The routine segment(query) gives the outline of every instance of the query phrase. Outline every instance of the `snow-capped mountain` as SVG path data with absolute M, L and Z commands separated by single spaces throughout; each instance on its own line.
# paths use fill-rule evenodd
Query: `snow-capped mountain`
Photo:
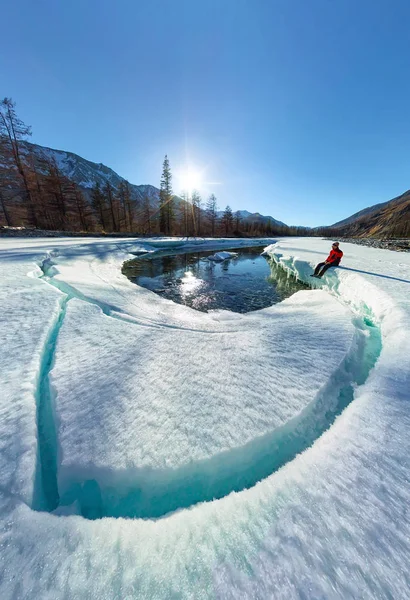
M 242 221 L 243 222 L 259 224 L 263 223 L 268 224 L 270 220 L 271 225 L 276 225 L 286 227 L 286 224 L 270 216 L 266 216 L 262 215 L 258 212 L 252 213 L 246 210 L 241 210 L 237 211 L 233 211 L 235 216 L 238 212 Z M 217 213 L 219 218 L 223 216 L 224 211 L 218 211 Z
M 23 142 L 23 148 L 27 154 L 31 153 L 37 158 L 39 163 L 45 159 L 49 161 L 55 161 L 62 174 L 67 177 L 78 185 L 85 191 L 89 191 L 97 182 L 103 187 L 108 181 L 116 191 L 121 183 L 126 180 L 115 172 L 115 171 L 101 163 L 95 163 L 71 152 L 53 149 L 28 142 Z M 136 185 L 129 183 L 132 196 L 135 200 L 141 200 L 147 196 L 153 201 L 159 201 L 159 189 L 151 185 Z

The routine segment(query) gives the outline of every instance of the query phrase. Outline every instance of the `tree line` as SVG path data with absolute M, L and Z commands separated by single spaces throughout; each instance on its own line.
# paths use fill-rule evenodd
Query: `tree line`
M 281 226 L 273 221 L 250 220 L 242 219 L 240 211 L 234 213 L 228 204 L 220 214 L 216 197 L 213 193 L 205 201 L 197 191 L 184 192 L 179 196 L 174 195 L 172 187 L 172 175 L 168 156 L 164 159 L 160 184 L 159 200 L 148 195 L 138 198 L 128 181 L 123 180 L 115 189 L 108 180 L 102 184 L 95 182 L 92 188 L 88 190 L 81 188 L 63 173 L 55 157 L 45 154 L 34 154 L 24 142 L 31 134 L 31 129 L 17 115 L 14 101 L 5 97 L 0 103 L 0 224 L 11 226 L 22 226 L 50 230 L 80 232 L 132 233 L 138 235 L 197 236 L 237 236 L 312 235 L 312 231 L 306 228 Z

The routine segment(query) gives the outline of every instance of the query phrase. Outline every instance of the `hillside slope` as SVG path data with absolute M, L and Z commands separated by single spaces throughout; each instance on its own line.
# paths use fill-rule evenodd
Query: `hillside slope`
M 385 203 L 379 204 L 359 212 L 351 217 L 332 226 L 332 229 L 340 229 L 343 235 L 347 235 L 361 237 L 383 237 L 387 238 L 396 237 L 406 237 L 410 236 L 410 189 L 396 198 Z
M 342 220 L 337 222 L 330 226 L 335 228 L 342 227 L 346 226 L 363 217 L 377 211 L 381 209 L 391 202 L 392 200 L 384 202 L 365 208 Z

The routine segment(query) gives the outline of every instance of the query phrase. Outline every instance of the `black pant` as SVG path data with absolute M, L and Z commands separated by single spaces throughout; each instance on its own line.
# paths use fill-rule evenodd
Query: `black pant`
M 316 276 L 322 277 L 327 270 L 331 267 L 333 267 L 338 266 L 339 262 L 333 261 L 335 262 L 330 262 L 328 263 L 322 262 L 317 265 L 315 269 L 314 274 Z

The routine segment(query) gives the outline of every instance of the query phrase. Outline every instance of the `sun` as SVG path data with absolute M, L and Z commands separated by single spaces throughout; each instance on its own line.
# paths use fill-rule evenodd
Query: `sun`
M 197 170 L 191 168 L 187 168 L 180 171 L 179 177 L 181 189 L 189 194 L 192 194 L 192 191 L 200 188 L 203 181 L 201 172 Z

